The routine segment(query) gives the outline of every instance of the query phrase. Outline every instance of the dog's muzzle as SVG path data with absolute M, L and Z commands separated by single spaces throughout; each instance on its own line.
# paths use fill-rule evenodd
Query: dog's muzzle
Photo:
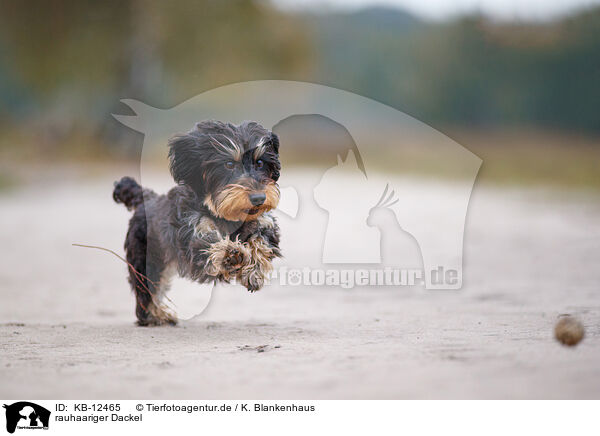
M 241 184 L 231 184 L 225 187 L 214 199 L 208 194 L 203 202 L 211 211 L 215 215 L 230 221 L 246 221 L 253 220 L 265 212 L 276 208 L 279 201 L 280 192 L 276 183 L 272 182 L 262 186 L 263 190 L 258 190 L 256 186 L 248 187 Z

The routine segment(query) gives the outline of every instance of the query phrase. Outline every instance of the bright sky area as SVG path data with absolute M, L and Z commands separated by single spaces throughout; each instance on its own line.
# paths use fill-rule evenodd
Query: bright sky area
M 349 10 L 372 6 L 394 6 L 408 11 L 422 17 L 436 20 L 474 12 L 479 12 L 498 20 L 548 20 L 582 10 L 600 4 L 600 0 L 455 0 L 451 1 L 445 0 L 271 0 L 277 5 L 285 9 L 329 10 Z

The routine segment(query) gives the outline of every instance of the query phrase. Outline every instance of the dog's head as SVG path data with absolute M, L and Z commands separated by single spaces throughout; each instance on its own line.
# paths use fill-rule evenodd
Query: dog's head
M 194 190 L 206 207 L 216 216 L 231 221 L 249 221 L 257 218 L 263 213 L 276 207 L 279 201 L 279 189 L 276 183 L 280 174 L 279 149 L 279 141 L 276 135 L 255 122 L 245 122 L 237 126 L 217 121 L 204 121 L 196 124 L 195 128 L 187 134 L 174 136 L 169 142 L 169 154 L 171 174 L 177 183 L 187 185 Z

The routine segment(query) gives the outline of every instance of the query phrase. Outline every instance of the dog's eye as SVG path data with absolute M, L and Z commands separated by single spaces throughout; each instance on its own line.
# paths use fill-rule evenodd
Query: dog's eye
M 228 161 L 225 163 L 225 167 L 230 170 L 234 168 L 235 167 L 235 163 L 232 161 Z
M 264 161 L 260 159 L 259 158 L 256 162 L 256 167 L 260 169 L 261 168 L 264 166 Z

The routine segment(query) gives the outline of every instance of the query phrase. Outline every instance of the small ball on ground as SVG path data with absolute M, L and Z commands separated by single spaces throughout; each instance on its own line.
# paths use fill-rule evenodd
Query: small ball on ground
M 581 322 L 574 317 L 569 315 L 565 315 L 560 317 L 555 327 L 555 338 L 564 345 L 571 346 L 575 346 L 581 341 L 584 336 L 584 328 Z

